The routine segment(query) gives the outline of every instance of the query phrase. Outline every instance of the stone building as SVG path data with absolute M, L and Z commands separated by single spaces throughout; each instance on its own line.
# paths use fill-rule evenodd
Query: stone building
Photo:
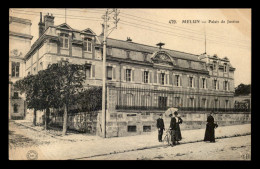
M 164 112 L 168 107 L 177 107 L 182 111 L 227 111 L 233 107 L 234 89 L 234 73 L 235 69 L 231 64 L 227 57 L 221 58 L 216 55 L 212 56 L 204 55 L 198 55 L 162 48 L 162 43 L 158 43 L 159 47 L 135 43 L 129 37 L 126 41 L 108 38 L 107 43 L 107 123 L 108 135 L 112 136 L 117 135 L 125 135 L 133 130 L 134 134 L 155 129 L 155 121 L 156 113 Z M 65 60 L 75 64 L 86 64 L 86 80 L 84 83 L 84 87 L 95 86 L 102 86 L 102 48 L 103 34 L 97 35 L 89 28 L 82 30 L 77 30 L 65 23 L 55 26 L 54 23 L 54 16 L 48 14 L 41 19 L 39 25 L 39 37 L 32 46 L 25 56 L 25 74 L 35 74 L 39 71 L 45 69 L 50 64 Z M 96 125 L 98 130 L 100 125 Z
M 22 95 L 17 91 L 13 88 L 13 83 L 14 83 L 18 80 L 23 78 L 25 75 L 25 62 L 24 57 L 25 55 L 29 50 L 31 46 L 31 41 L 33 37 L 32 35 L 31 37 L 31 21 L 27 19 L 24 19 L 10 16 L 9 19 L 9 118 L 16 119 L 22 119 L 25 117 L 26 111 L 26 107 L 24 97 L 24 95 Z

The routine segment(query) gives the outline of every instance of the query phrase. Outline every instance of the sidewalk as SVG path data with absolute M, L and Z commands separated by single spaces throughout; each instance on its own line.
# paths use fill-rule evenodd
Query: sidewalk
M 16 159 L 22 160 L 22 159 L 26 160 L 26 154 L 29 150 L 33 150 L 37 151 L 38 155 L 38 160 L 59 160 L 78 159 L 109 154 L 131 151 L 157 147 L 166 146 L 157 140 L 157 130 L 147 135 L 141 135 L 124 137 L 108 138 L 103 139 L 97 136 L 84 136 L 85 138 L 92 137 L 92 139 L 86 139 L 85 141 L 67 142 L 62 141 L 62 142 L 37 147 L 23 148 L 12 152 L 12 158 L 10 154 L 10 159 Z M 245 135 L 251 134 L 251 124 L 245 124 L 243 125 L 239 125 L 219 127 L 215 130 L 216 139 L 220 138 L 236 136 Z M 198 129 L 196 130 L 183 130 L 182 133 L 183 138 L 180 142 L 181 144 L 188 143 L 203 141 L 205 129 Z M 78 137 L 79 136 L 72 136 L 71 134 L 70 139 Z M 77 135 L 82 135 L 81 133 Z

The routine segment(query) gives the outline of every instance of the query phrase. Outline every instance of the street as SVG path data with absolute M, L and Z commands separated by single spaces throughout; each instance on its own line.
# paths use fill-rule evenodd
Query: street
M 18 122 L 11 121 L 9 125 L 9 159 L 12 160 L 69 160 L 67 159 L 74 160 L 250 160 L 251 156 L 251 130 L 250 125 L 240 125 L 219 127 L 216 133 L 216 137 L 222 139 L 216 139 L 216 143 L 206 143 L 202 141 L 205 130 L 204 129 L 192 130 L 182 130 L 183 137 L 182 144 L 174 147 L 166 147 L 164 144 L 157 141 L 157 132 L 152 132 L 147 135 L 139 135 L 126 137 L 102 138 L 98 136 L 83 134 L 76 134 L 70 133 L 65 136 L 51 136 L 39 126 L 29 127 L 24 125 L 18 124 Z
M 133 160 L 251 160 L 251 143 L 250 139 L 251 135 L 247 136 L 235 137 L 229 138 L 219 139 L 214 143 L 199 142 L 195 143 L 190 143 L 181 145 L 181 144 L 174 147 L 162 147 L 142 150 L 122 153 L 115 154 L 90 158 L 86 159 L 86 157 L 80 160 L 126 160 L 124 159 Z

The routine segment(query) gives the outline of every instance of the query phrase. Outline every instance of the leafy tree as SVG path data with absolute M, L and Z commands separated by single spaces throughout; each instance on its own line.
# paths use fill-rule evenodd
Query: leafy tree
M 57 101 L 56 105 L 63 105 L 64 111 L 63 124 L 63 128 L 62 135 L 65 135 L 67 131 L 67 122 L 68 110 L 70 106 L 76 104 L 79 98 L 78 96 L 81 91 L 82 91 L 83 87 L 83 83 L 85 79 L 84 69 L 84 65 L 70 64 L 67 62 L 62 62 L 60 63 L 51 65 L 48 70 L 54 74 L 54 81 L 55 95 L 59 98 Z
M 32 109 L 34 109 L 33 124 L 36 125 L 36 111 L 41 109 L 40 99 L 38 93 L 39 95 L 39 84 L 41 84 L 37 81 L 40 79 L 36 76 L 34 75 L 30 75 L 22 79 L 15 82 L 14 87 L 20 91 L 22 93 L 26 93 L 26 96 L 27 108 Z
M 47 123 L 49 118 L 50 108 L 57 108 L 64 107 L 64 112 L 63 135 L 65 135 L 67 131 L 67 113 L 69 106 L 75 104 L 79 98 L 78 96 L 83 87 L 82 83 L 83 83 L 85 75 L 83 71 L 85 67 L 82 65 L 70 64 L 67 62 L 60 62 L 62 63 L 54 64 L 50 65 L 47 69 L 40 71 L 35 75 L 30 75 L 21 80 L 17 81 L 15 85 L 20 91 L 26 93 L 26 100 L 28 104 L 28 108 L 33 108 L 35 111 L 40 110 L 45 110 L 45 129 L 47 129 Z
M 247 95 L 251 93 L 251 84 L 247 85 L 246 85 L 242 83 L 236 87 L 235 90 L 235 96 L 243 95 Z

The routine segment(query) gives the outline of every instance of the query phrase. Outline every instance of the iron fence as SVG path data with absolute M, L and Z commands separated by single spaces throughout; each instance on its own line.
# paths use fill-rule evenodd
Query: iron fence
M 122 87 L 114 87 L 109 89 L 114 91 L 115 95 L 114 99 L 116 100 L 115 107 L 118 110 L 166 110 L 171 107 L 175 107 L 182 111 L 210 111 L 217 112 L 215 111 L 222 112 L 249 112 L 251 111 L 250 107 L 242 106 L 235 106 L 231 103 L 233 100 L 233 96 L 229 95 L 222 94 L 222 95 L 215 93 L 211 91 L 202 92 L 194 90 L 189 91 L 185 90 L 176 90 L 176 91 L 164 89 L 164 90 L 138 88 Z M 229 100 L 228 104 L 226 103 L 227 97 Z M 216 97 L 219 98 L 216 103 Z

